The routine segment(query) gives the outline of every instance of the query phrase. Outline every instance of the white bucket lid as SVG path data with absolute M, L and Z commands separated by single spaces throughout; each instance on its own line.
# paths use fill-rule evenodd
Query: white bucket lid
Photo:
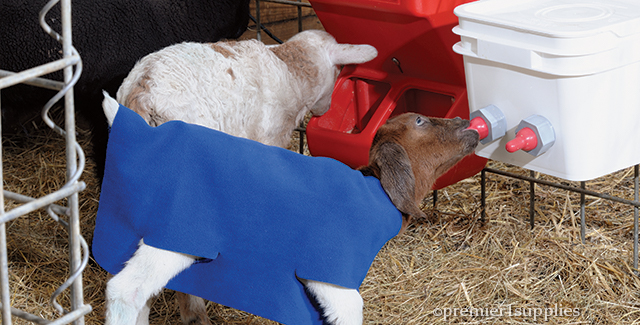
M 461 5 L 455 8 L 454 12 L 458 17 L 473 20 L 477 20 L 489 24 L 494 24 L 509 28 L 519 29 L 550 37 L 563 38 L 572 38 L 589 36 L 604 32 L 612 32 L 619 37 L 623 37 L 640 32 L 640 2 L 636 0 L 487 0 L 473 2 Z
M 540 71 L 567 75 L 588 74 L 614 68 L 640 60 L 640 0 L 485 0 L 465 4 L 457 7 L 454 12 L 459 18 L 460 24 L 453 31 L 463 38 L 454 48 L 458 53 L 509 64 Z M 566 59 L 570 56 L 580 57 L 574 67 L 566 65 L 572 63 Z M 594 65 L 584 66 L 592 61 Z M 550 67 L 545 63 L 553 63 Z

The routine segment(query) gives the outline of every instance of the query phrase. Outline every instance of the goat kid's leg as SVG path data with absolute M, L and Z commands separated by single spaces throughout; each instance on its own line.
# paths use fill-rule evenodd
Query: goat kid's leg
M 162 289 L 171 279 L 191 265 L 196 259 L 192 256 L 163 250 L 148 246 L 141 242 L 140 246 L 134 255 L 126 264 L 124 268 L 107 283 L 106 294 L 107 305 L 106 318 L 106 325 L 126 325 L 141 324 L 142 320 L 138 318 L 140 314 L 148 314 L 148 300 L 159 293 Z
M 138 313 L 137 318 L 136 325 L 149 325 L 149 320 L 150 310 L 153 299 L 148 299 L 147 301 L 140 312 Z
M 176 292 L 176 297 L 178 301 L 180 310 L 181 320 L 184 325 L 211 325 L 206 309 L 206 305 L 204 299 L 199 297 L 179 292 Z
M 363 321 L 363 300 L 357 290 L 342 287 L 327 283 L 310 280 L 300 279 L 307 289 L 314 297 L 322 309 L 323 315 L 328 323 L 334 325 L 362 325 Z

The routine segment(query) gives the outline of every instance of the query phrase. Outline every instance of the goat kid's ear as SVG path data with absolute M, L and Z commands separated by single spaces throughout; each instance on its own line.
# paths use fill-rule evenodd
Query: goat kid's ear
M 119 108 L 119 105 L 115 99 L 110 96 L 107 92 L 103 90 L 104 99 L 102 104 L 104 113 L 106 118 L 107 118 L 108 126 L 111 127 Z
M 382 186 L 396 208 L 404 214 L 413 217 L 426 217 L 417 205 L 415 201 L 415 177 L 412 170 L 410 161 L 405 150 L 401 145 L 392 142 L 388 142 L 380 145 L 377 149 L 373 158 L 373 163 L 378 165 L 380 172 L 380 181 Z
M 376 48 L 370 45 L 362 44 L 364 45 L 340 44 L 332 44 L 328 52 L 331 60 L 334 65 L 358 64 L 367 62 L 375 58 L 378 54 Z

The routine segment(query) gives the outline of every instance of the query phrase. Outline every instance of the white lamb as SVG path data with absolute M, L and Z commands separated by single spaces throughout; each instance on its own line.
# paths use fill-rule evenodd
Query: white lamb
M 309 111 L 316 116 L 324 114 L 328 110 L 333 89 L 340 66 L 348 64 L 364 63 L 378 56 L 376 49 L 369 45 L 338 44 L 330 34 L 316 29 L 299 33 L 281 45 L 267 46 L 255 40 L 218 42 L 214 43 L 182 43 L 171 46 L 149 55 L 139 61 L 117 91 L 117 101 L 137 112 L 153 127 L 170 120 L 179 120 L 204 126 L 271 145 L 285 147 L 289 144 L 292 132 Z
M 117 101 L 138 113 L 153 127 L 171 120 L 179 120 L 219 130 L 232 135 L 251 139 L 265 144 L 283 147 L 289 147 L 292 132 L 308 112 L 319 117 L 328 110 L 335 81 L 342 65 L 362 63 L 372 60 L 378 55 L 376 49 L 369 45 L 338 44 L 330 34 L 316 29 L 299 33 L 281 45 L 269 46 L 255 40 L 237 41 L 223 41 L 215 43 L 182 43 L 170 46 L 145 57 L 138 62 L 123 82 L 117 93 Z M 182 322 L 186 324 L 210 325 L 204 302 L 201 298 L 178 293 Z M 149 309 L 146 305 L 138 318 L 138 323 L 146 323 Z

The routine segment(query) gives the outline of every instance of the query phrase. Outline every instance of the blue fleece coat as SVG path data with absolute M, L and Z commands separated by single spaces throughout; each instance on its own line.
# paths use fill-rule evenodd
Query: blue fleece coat
M 359 288 L 380 248 L 400 231 L 402 215 L 394 206 L 376 178 L 366 176 L 333 159 L 304 156 L 287 150 L 232 136 L 210 129 L 177 121 L 150 128 L 139 115 L 121 105 L 110 132 L 105 172 L 92 247 L 94 258 L 107 271 L 114 274 L 120 271 L 135 251 L 140 240 L 153 247 L 189 254 L 204 258 L 206 262 L 194 264 L 169 282 L 167 288 L 194 295 L 282 323 L 297 325 L 322 323 L 320 315 L 312 305 L 297 277 L 330 283 L 353 289 Z

